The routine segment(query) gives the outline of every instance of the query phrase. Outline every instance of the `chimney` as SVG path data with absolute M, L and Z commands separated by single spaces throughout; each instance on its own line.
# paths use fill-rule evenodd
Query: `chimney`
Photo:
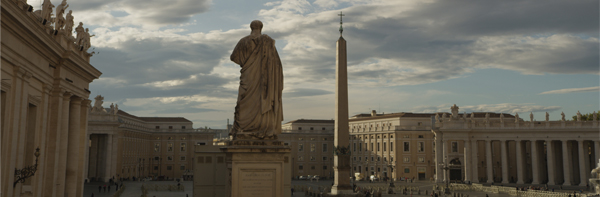
M 377 116 L 376 111 L 377 110 L 372 110 L 371 115 L 373 117 Z

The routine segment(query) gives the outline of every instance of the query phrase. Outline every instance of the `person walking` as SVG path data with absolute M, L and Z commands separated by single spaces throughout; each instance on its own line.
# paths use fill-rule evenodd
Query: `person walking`
M 107 189 L 106 185 L 104 185 L 104 192 L 108 192 L 105 190 Z
M 100 194 L 101 192 L 102 186 L 100 185 L 98 186 L 99 192 Z
M 111 190 L 111 184 L 109 184 L 108 187 L 108 192 L 112 191 Z

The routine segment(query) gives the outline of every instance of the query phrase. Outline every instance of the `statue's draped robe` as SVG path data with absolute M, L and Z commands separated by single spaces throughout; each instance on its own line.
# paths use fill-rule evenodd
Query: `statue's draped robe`
M 239 41 L 230 57 L 232 61 L 241 66 L 241 71 L 239 91 L 237 104 L 235 108 L 233 133 L 249 134 L 261 138 L 268 136 L 276 135 L 281 133 L 281 123 L 283 119 L 282 104 L 283 75 L 282 70 L 282 65 L 275 47 L 275 40 L 266 35 L 254 36 L 250 35 L 243 38 Z

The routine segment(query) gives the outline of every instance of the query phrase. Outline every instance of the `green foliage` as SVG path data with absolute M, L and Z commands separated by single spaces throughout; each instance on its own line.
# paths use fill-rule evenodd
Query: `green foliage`
M 582 114 L 581 119 L 583 121 L 593 121 L 593 113 L 589 113 L 585 114 Z M 599 120 L 600 118 L 600 109 L 599 111 L 595 113 L 597 114 L 596 120 Z M 577 120 L 577 116 L 576 115 L 571 118 L 575 121 Z

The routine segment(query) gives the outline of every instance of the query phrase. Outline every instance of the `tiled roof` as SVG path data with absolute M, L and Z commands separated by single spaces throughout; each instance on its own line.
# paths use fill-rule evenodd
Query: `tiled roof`
M 138 117 L 134 115 L 132 115 L 124 111 L 120 110 L 116 113 L 119 115 L 123 116 L 137 119 L 142 121 L 149 122 L 191 122 L 191 121 L 185 118 L 181 117 Z

